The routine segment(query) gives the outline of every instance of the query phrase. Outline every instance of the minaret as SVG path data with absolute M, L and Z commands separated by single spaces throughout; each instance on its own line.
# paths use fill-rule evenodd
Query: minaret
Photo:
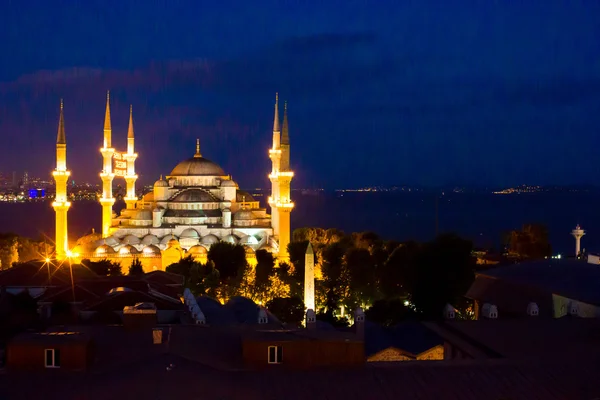
M 103 158 L 103 168 L 100 175 L 103 185 L 103 190 L 100 202 L 102 206 L 102 237 L 109 237 L 109 232 L 112 222 L 112 207 L 115 201 L 112 192 L 112 184 L 114 177 L 112 169 L 113 163 L 113 157 L 115 150 L 112 146 L 111 141 L 112 133 L 110 115 L 110 103 L 109 92 L 107 92 L 107 97 L 104 127 L 104 137 L 103 146 L 100 150 Z
M 269 178 L 272 184 L 271 196 L 269 197 L 268 202 L 271 208 L 271 222 L 274 236 L 278 237 L 279 233 L 278 210 L 276 205 L 278 200 L 279 194 L 278 176 L 279 170 L 281 153 L 280 146 L 280 129 L 278 109 L 278 94 L 276 93 L 273 129 L 272 147 L 269 151 L 269 156 L 272 162 L 272 170 L 269 176 Z
M 579 224 L 578 224 L 575 229 L 572 230 L 571 234 L 575 239 L 575 254 L 577 258 L 580 254 L 581 252 L 581 248 L 580 246 L 581 242 L 581 238 L 587 233 L 582 229 L 581 228 Z
M 309 242 L 305 255 L 305 271 L 304 294 L 304 303 L 307 310 L 315 310 L 315 304 L 314 281 L 314 255 L 313 248 Z
M 63 110 L 63 103 L 61 99 L 60 108 L 60 113 L 57 138 L 56 147 L 56 168 L 53 174 L 56 186 L 56 193 L 55 200 L 52 205 L 55 211 L 55 249 L 57 259 L 62 260 L 66 258 L 68 253 L 68 236 L 67 213 L 70 206 L 67 195 L 67 184 L 70 174 L 66 167 L 66 141 Z
M 287 247 L 290 242 L 291 231 L 290 214 L 295 204 L 291 201 L 291 181 L 294 175 L 290 167 L 290 147 L 288 123 L 287 112 L 287 101 L 284 104 L 284 114 L 282 131 L 280 147 L 281 151 L 280 156 L 280 170 L 278 175 L 279 189 L 278 187 L 279 198 L 277 204 L 279 224 L 279 240 L 278 238 L 280 252 L 279 257 L 285 260 L 289 259 Z
M 135 162 L 137 155 L 134 151 L 134 132 L 132 112 L 132 106 L 130 106 L 130 112 L 128 132 L 127 143 L 127 152 L 124 156 L 127 163 L 127 172 L 125 176 L 127 191 L 125 199 L 127 209 L 131 210 L 135 208 L 135 204 L 138 199 L 136 195 L 135 183 L 138 177 L 135 172 Z

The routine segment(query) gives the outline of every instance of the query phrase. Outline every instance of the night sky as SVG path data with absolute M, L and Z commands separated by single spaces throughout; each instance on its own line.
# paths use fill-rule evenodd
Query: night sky
M 59 100 L 64 97 L 69 166 L 76 180 L 98 180 L 106 89 L 111 89 L 114 146 L 125 149 L 129 103 L 133 104 L 138 159 L 137 170 L 143 183 L 153 182 L 161 173 L 166 174 L 181 160 L 193 155 L 196 137 L 200 138 L 204 156 L 220 164 L 243 187 L 267 186 L 274 92 L 289 103 L 292 164 L 297 174 L 293 186 L 334 188 L 399 184 L 444 185 L 487 185 L 600 183 L 600 1 L 491 1 L 218 1 L 8 0 L 0 4 L 0 37 L 3 45 L 0 66 L 0 172 L 29 170 L 30 175 L 46 175 L 53 167 Z

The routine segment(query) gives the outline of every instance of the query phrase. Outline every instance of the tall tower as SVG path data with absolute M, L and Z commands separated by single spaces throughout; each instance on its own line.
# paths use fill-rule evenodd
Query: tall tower
M 67 184 L 70 174 L 66 166 L 66 138 L 64 125 L 63 104 L 61 99 L 60 108 L 60 113 L 57 138 L 56 147 L 56 168 L 53 172 L 56 188 L 56 193 L 55 200 L 52 204 L 55 211 L 55 249 L 57 259 L 62 260 L 66 258 L 68 253 L 68 237 L 67 214 L 70 204 L 67 195 Z
M 575 239 L 575 254 L 577 258 L 580 255 L 581 251 L 580 245 L 581 241 L 581 238 L 587 233 L 582 229 L 581 228 L 579 224 L 572 230 L 571 234 Z
M 102 197 L 99 199 L 102 206 L 102 236 L 107 238 L 112 221 L 112 207 L 115 201 L 112 194 L 112 183 L 114 178 L 114 174 L 112 170 L 113 157 L 115 150 L 112 146 L 111 139 L 112 133 L 110 115 L 110 101 L 109 92 L 107 92 L 107 97 L 104 127 L 104 135 L 103 146 L 100 150 L 103 158 L 103 168 L 100 174 L 103 185 Z
M 304 303 L 307 310 L 311 310 L 315 311 L 315 304 L 314 281 L 314 255 L 313 248 L 309 242 L 307 249 L 305 253 L 305 271 L 304 294 Z
M 290 168 L 290 157 L 289 134 L 287 118 L 287 102 L 284 109 L 284 114 L 283 131 L 281 131 L 280 126 L 278 110 L 278 96 L 276 93 L 273 133 L 273 146 L 269 151 L 269 155 L 272 162 L 272 170 L 269 176 L 272 184 L 271 196 L 269 198 L 269 203 L 271 210 L 272 225 L 274 230 L 274 235 L 277 239 L 279 244 L 279 251 L 278 258 L 282 260 L 288 260 L 289 258 L 287 247 L 290 241 L 290 214 L 295 204 L 291 200 L 291 181 L 294 175 Z
M 130 112 L 128 132 L 127 143 L 127 152 L 124 156 L 127 163 L 127 172 L 125 176 L 127 191 L 125 199 L 127 209 L 131 210 L 135 208 L 135 204 L 137 200 L 135 184 L 138 177 L 135 173 L 135 162 L 137 155 L 134 151 L 134 133 L 132 113 L 132 106 L 130 106 Z

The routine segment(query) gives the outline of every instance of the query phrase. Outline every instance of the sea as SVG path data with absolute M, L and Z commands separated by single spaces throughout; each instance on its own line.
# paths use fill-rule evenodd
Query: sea
M 336 228 L 348 233 L 367 231 L 375 232 L 385 239 L 427 241 L 435 237 L 436 233 L 452 232 L 472 241 L 476 247 L 500 249 L 507 233 L 527 223 L 540 223 L 547 227 L 554 254 L 569 255 L 574 252 L 575 242 L 570 232 L 578 223 L 587 233 L 582 240 L 582 248 L 592 252 L 600 252 L 600 192 L 552 192 L 509 194 L 474 193 L 380 192 L 321 192 L 298 192 L 294 194 L 296 206 L 291 215 L 292 229 L 306 227 Z M 53 238 L 54 213 L 48 201 L 23 203 L 0 203 L 0 233 L 10 232 L 36 239 L 44 235 Z M 70 237 L 80 237 L 94 229 L 99 232 L 101 219 L 101 208 L 98 203 L 89 201 L 72 202 L 68 220 Z

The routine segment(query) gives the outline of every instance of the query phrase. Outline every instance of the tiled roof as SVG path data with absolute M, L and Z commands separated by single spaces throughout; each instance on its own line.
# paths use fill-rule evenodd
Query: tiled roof
M 149 282 L 153 282 L 162 284 L 167 285 L 184 285 L 184 276 L 164 271 L 151 271 L 153 272 L 146 273 L 143 277 L 143 279 Z
M 183 304 L 165 300 L 161 298 L 139 291 L 124 291 L 106 295 L 94 302 L 88 305 L 85 309 L 85 311 L 94 311 L 98 312 L 115 311 L 122 311 L 125 306 L 133 306 L 138 303 L 147 302 L 154 303 L 158 310 L 183 310 Z
M 528 262 L 490 269 L 479 274 L 510 282 L 514 284 L 532 288 L 552 294 L 556 294 L 591 304 L 600 305 L 600 292 L 598 288 L 600 284 L 600 266 L 589 263 L 584 260 L 568 259 L 558 260 L 554 258 L 540 261 Z
M 443 345 L 443 339 L 420 322 L 409 322 L 401 323 L 391 328 L 386 328 L 376 324 L 371 323 L 367 321 L 365 325 L 365 354 L 369 356 L 391 347 L 403 350 L 416 356 L 439 345 Z
M 499 361 L 447 363 L 443 362 L 380 363 L 359 368 L 322 369 L 309 371 L 291 371 L 287 370 L 253 371 L 218 370 L 184 356 L 149 350 L 145 358 L 116 355 L 104 359 L 114 361 L 114 366 L 95 373 L 75 374 L 48 374 L 48 370 L 38 374 L 26 374 L 12 373 L 0 375 L 0 389 L 7 398 L 40 398 L 49 399 L 82 398 L 88 400 L 97 400 L 111 398 L 141 398 L 154 399 L 173 398 L 235 400 L 281 399 L 298 400 L 313 399 L 376 400 L 407 399 L 433 400 L 448 399 L 475 400 L 503 399 L 520 400 L 551 400 L 576 399 L 593 400 L 600 392 L 600 359 L 596 354 L 582 360 L 557 360 L 547 363 L 519 363 Z M 135 338 L 123 342 L 136 350 Z

